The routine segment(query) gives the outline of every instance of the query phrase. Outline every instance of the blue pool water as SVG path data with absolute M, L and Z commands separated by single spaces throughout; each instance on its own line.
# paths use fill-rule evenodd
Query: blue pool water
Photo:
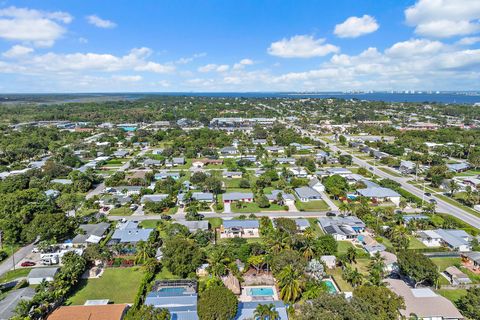
M 248 292 L 250 296 L 273 296 L 274 294 L 273 289 L 268 287 L 261 287 L 257 288 L 253 288 L 249 289 L 249 292 Z
M 123 130 L 128 132 L 135 131 L 136 129 L 136 127 L 121 127 Z
M 168 287 L 166 288 L 162 288 L 158 291 L 161 292 L 162 294 L 181 295 L 185 290 L 185 289 L 181 287 Z
M 334 283 L 330 280 L 324 280 L 322 281 L 326 284 L 328 292 L 331 293 L 336 293 L 338 292 L 336 287 Z

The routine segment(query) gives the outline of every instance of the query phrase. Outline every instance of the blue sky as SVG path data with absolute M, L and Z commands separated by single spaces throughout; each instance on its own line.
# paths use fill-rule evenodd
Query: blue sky
M 480 90 L 480 0 L 381 0 L 291 1 L 287 0 L 197 1 L 178 0 L 174 1 L 86 1 L 0 1 L 0 92 L 203 91 L 333 91 L 358 90 Z

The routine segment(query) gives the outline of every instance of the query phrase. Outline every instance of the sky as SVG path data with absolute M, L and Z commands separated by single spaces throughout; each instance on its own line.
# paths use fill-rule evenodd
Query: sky
M 115 92 L 236 92 L 398 90 L 480 90 L 480 0 L 243 0 L 239 1 L 213 0 L 144 0 L 140 1 L 122 0 L 14 1 L 0 1 L 0 93 Z

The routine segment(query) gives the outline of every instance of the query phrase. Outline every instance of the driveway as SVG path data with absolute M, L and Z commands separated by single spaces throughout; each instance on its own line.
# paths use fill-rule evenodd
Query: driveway
M 224 202 L 224 211 L 222 212 L 227 213 L 231 213 L 231 203 Z
M 329 197 L 325 192 L 320 192 L 321 195 L 323 200 L 325 201 L 332 211 L 336 211 L 340 210 L 338 208 L 335 204 Z

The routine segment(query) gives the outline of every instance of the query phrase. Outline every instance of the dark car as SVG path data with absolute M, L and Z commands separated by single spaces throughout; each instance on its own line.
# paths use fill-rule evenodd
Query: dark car
M 170 219 L 171 221 L 171 216 L 167 215 L 163 215 L 162 214 L 161 219 L 169 221 Z
M 426 195 L 424 196 L 430 197 L 431 195 L 432 194 L 428 192 L 424 194 Z
M 331 217 L 336 216 L 336 213 L 331 211 L 330 211 L 326 213 L 326 216 Z
M 433 204 L 436 204 L 438 202 L 434 199 L 430 199 L 429 202 Z
M 200 220 L 201 218 L 201 220 L 205 218 L 206 217 L 202 214 L 199 214 L 197 215 Z
M 25 267 L 29 267 L 34 266 L 37 264 L 34 262 L 30 261 L 26 261 L 20 264 L 22 265 L 20 266 Z

